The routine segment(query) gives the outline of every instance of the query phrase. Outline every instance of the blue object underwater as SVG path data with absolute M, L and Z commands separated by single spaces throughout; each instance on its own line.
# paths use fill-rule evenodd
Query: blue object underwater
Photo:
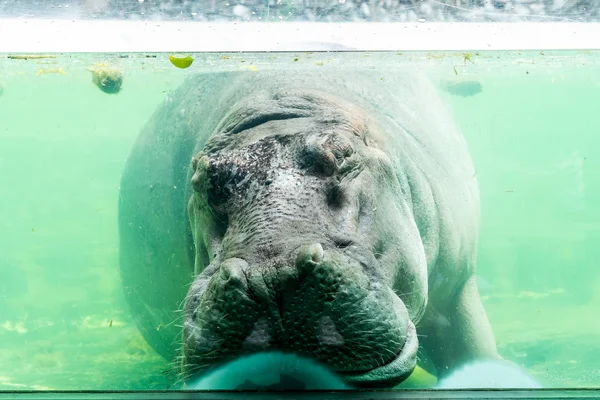
M 440 380 L 436 388 L 443 389 L 521 389 L 541 388 L 541 385 L 530 377 L 528 373 L 523 369 L 514 364 L 504 361 L 495 361 L 482 361 L 471 363 L 457 370 L 444 379 Z

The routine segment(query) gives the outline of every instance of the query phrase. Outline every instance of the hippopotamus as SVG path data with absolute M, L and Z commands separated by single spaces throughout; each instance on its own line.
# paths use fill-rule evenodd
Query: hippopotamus
M 353 387 L 392 387 L 405 379 L 415 367 L 418 349 L 429 360 L 439 378 L 472 360 L 499 359 L 494 337 L 478 293 L 475 276 L 480 210 L 478 184 L 467 144 L 434 85 L 423 72 L 404 69 L 382 71 L 356 68 L 342 72 L 325 69 L 299 72 L 271 70 L 201 73 L 189 77 L 176 91 L 168 95 L 141 132 L 127 160 L 120 187 L 119 207 L 120 263 L 126 300 L 145 339 L 162 357 L 177 362 L 184 378 L 196 377 L 236 357 L 273 350 L 309 357 L 327 366 Z

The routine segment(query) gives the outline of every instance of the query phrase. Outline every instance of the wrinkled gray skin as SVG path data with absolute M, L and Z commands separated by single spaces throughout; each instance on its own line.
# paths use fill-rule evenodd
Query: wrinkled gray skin
M 127 162 L 121 186 L 120 220 L 122 276 L 127 298 L 145 339 L 168 360 L 180 353 L 182 373 L 189 378 L 240 355 L 267 350 L 281 350 L 315 358 L 329 366 L 351 384 L 364 387 L 391 386 L 403 380 L 414 369 L 418 344 L 424 348 L 441 377 L 469 360 L 498 357 L 491 329 L 479 298 L 474 277 L 479 219 L 478 187 L 466 144 L 430 83 L 417 73 L 360 72 L 312 73 L 250 72 L 207 74 L 192 77 L 160 107 L 141 134 Z

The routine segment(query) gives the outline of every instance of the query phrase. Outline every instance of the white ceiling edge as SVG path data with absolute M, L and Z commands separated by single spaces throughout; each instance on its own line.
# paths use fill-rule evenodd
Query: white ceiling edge
M 312 51 L 335 50 L 337 45 L 364 51 L 436 51 L 519 50 L 592 50 L 600 48 L 600 23 L 438 23 L 432 22 L 412 23 L 344 23 L 278 22 L 207 23 L 203 22 L 87 20 L 14 19 L 0 19 L 0 53 L 93 52 L 173 52 Z

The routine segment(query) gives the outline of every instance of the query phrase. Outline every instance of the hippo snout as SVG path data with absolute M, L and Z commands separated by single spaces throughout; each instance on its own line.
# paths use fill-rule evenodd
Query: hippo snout
M 219 276 L 229 287 L 249 291 L 247 278 L 249 275 L 249 265 L 245 260 L 238 258 L 228 258 L 221 263 L 219 267 Z M 312 243 L 301 247 L 295 252 L 297 253 L 295 265 L 298 274 L 289 274 L 290 270 L 287 269 L 288 275 L 293 275 L 300 279 L 308 272 L 312 271 L 316 265 L 322 261 L 324 256 L 324 251 L 322 245 L 318 243 Z M 281 279 L 282 271 L 287 270 L 284 266 L 279 273 Z
M 185 376 L 194 377 L 242 355 L 274 350 L 288 352 L 310 357 L 328 365 L 333 371 L 346 376 L 346 380 L 367 386 L 379 376 L 374 371 L 380 368 L 388 368 L 401 360 L 396 374 L 388 374 L 400 380 L 415 367 L 416 345 L 406 346 L 407 343 L 416 343 L 414 328 L 403 303 L 388 286 L 368 273 L 368 266 L 354 258 L 352 253 L 311 241 L 290 253 L 289 261 L 266 265 L 254 265 L 241 258 L 226 258 L 208 271 L 213 271 L 211 276 L 199 276 L 199 280 L 205 279 L 208 283 L 193 285 L 186 300 L 184 330 L 184 358 L 182 366 Z

